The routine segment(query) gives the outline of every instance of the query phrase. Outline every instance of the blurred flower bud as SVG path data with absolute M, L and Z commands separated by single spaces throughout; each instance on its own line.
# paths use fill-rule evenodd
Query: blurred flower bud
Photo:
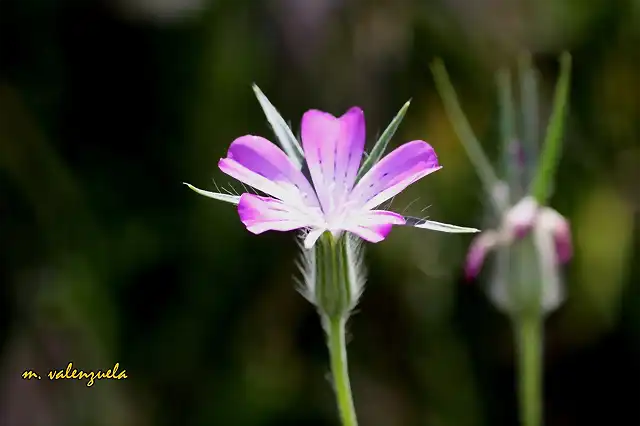
M 569 225 L 566 219 L 553 209 L 539 205 L 533 197 L 526 197 L 506 212 L 499 229 L 486 231 L 480 234 L 472 243 L 467 256 L 465 271 L 467 279 L 475 279 L 480 272 L 488 253 L 494 251 L 496 255 L 490 283 L 489 294 L 494 303 L 501 309 L 510 313 L 542 309 L 545 313 L 556 309 L 563 300 L 562 282 L 560 266 L 571 258 L 572 254 L 571 234 Z

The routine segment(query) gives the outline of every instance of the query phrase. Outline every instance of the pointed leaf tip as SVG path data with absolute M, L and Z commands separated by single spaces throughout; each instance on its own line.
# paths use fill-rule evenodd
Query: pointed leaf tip
M 557 168 L 562 152 L 562 144 L 564 136 L 564 124 L 569 106 L 569 102 L 571 81 L 571 70 L 572 66 L 570 53 L 565 51 L 560 55 L 560 73 L 556 86 L 554 96 L 552 113 L 548 123 L 546 133 L 538 166 L 530 190 L 533 196 L 537 199 L 540 204 L 545 204 L 548 199 L 551 195 Z
M 428 220 L 425 220 L 421 222 L 414 225 L 413 226 L 418 228 L 427 229 L 440 232 L 451 233 L 477 233 L 481 232 L 480 230 L 475 228 L 465 227 Z
M 411 99 L 409 99 L 402 107 L 377 141 L 369 154 L 366 158 L 358 172 L 356 181 L 358 181 L 382 158 L 387 147 L 391 139 L 395 133 L 403 119 L 411 103 Z
M 283 118 L 259 87 L 254 83 L 252 87 L 257 98 L 264 112 L 266 117 L 274 132 L 278 142 L 288 156 L 300 170 L 304 162 L 304 153 L 300 144 Z
M 198 188 L 188 183 L 184 182 L 182 183 L 187 186 L 192 190 L 197 193 L 206 197 L 226 202 L 232 204 L 237 205 L 239 204 L 240 196 L 236 196 L 232 195 L 215 192 L 206 191 Z

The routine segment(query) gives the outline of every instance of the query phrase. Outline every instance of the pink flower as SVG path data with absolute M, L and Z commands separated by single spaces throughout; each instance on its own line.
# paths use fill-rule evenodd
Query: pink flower
M 550 258 L 551 267 L 568 262 L 572 256 L 571 232 L 567 220 L 556 211 L 548 207 L 540 207 L 533 197 L 526 197 L 513 207 L 506 213 L 501 227 L 497 230 L 491 230 L 483 232 L 473 240 L 468 252 L 465 268 L 465 276 L 470 280 L 475 278 L 481 270 L 485 259 L 489 252 L 501 246 L 508 246 L 530 235 L 537 241 L 543 241 L 548 235 L 554 244 L 550 249 L 544 248 L 544 258 Z
M 357 181 L 365 144 L 365 120 L 363 110 L 354 106 L 340 117 L 316 110 L 310 110 L 303 115 L 301 126 L 302 146 L 310 180 L 289 156 L 269 140 L 258 136 L 245 135 L 232 142 L 226 158 L 219 160 L 219 167 L 224 173 L 268 195 L 262 196 L 244 192 L 238 200 L 238 210 L 241 221 L 251 233 L 259 234 L 268 231 L 308 230 L 304 243 L 305 248 L 311 248 L 323 232 L 330 231 L 336 238 L 343 232 L 350 232 L 369 242 L 379 242 L 388 235 L 393 225 L 404 225 L 408 223 L 403 215 L 376 208 L 419 179 L 440 169 L 436 154 L 428 143 L 418 140 L 406 143 L 385 156 Z M 429 221 L 422 221 L 414 226 L 446 232 L 479 232 L 478 230 Z M 220 199 L 204 191 L 193 188 L 202 194 Z

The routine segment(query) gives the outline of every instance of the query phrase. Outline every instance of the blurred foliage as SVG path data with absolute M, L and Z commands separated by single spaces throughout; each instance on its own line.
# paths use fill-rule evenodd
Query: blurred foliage
M 445 168 L 412 187 L 393 202 L 395 210 L 469 226 L 482 226 L 481 187 L 435 91 L 428 64 L 438 55 L 444 59 L 470 123 L 490 154 L 500 147 L 494 72 L 528 50 L 541 71 L 541 117 L 548 117 L 560 50 L 573 52 L 574 72 L 565 146 L 551 205 L 572 221 L 576 256 L 567 271 L 568 302 L 547 321 L 546 426 L 639 425 L 640 273 L 638 234 L 640 151 L 640 2 L 636 0 L 551 1 L 547 0 L 308 1 L 174 0 L 65 1 L 7 0 L 0 2 L 0 227 L 1 249 L 0 420 L 1 425 L 226 425 L 336 425 L 323 333 L 313 310 L 293 289 L 295 245 L 292 234 L 268 233 L 257 237 L 245 232 L 233 207 L 197 196 L 181 184 L 185 180 L 203 188 L 229 182 L 215 167 L 233 138 L 249 133 L 272 137 L 250 84 L 256 82 L 296 131 L 303 111 L 314 107 L 340 114 L 354 104 L 366 111 L 370 145 L 409 97 L 413 102 L 391 145 L 414 139 L 429 140 Z M 490 305 L 479 285 L 462 285 L 462 261 L 470 237 L 396 229 L 384 243 L 369 247 L 370 280 L 359 310 L 351 322 L 350 360 L 355 401 L 362 425 L 494 426 L 516 424 L 512 343 L 508 322 Z M 23 381 L 22 371 L 63 369 L 69 361 L 84 369 L 107 369 L 117 362 L 130 374 L 126 381 L 100 381 L 90 389 L 75 381 Z

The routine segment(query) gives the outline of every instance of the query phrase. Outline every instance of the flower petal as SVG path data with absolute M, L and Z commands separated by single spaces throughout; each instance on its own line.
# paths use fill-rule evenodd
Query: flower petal
M 546 207 L 541 210 L 538 219 L 538 225 L 552 234 L 555 246 L 555 250 L 556 258 L 559 263 L 566 263 L 571 259 L 573 250 L 572 248 L 571 233 L 570 227 L 568 222 L 563 216 L 553 209 Z
M 392 228 L 392 224 L 382 224 L 368 227 L 357 227 L 350 230 L 350 232 L 371 243 L 377 243 L 385 239 L 387 235 L 388 235 Z
M 572 242 L 571 237 L 571 232 L 568 221 L 563 218 L 562 222 L 558 224 L 555 229 L 554 236 L 556 246 L 557 256 L 560 263 L 564 263 L 568 262 L 571 258 L 573 254 Z
M 467 280 L 471 280 L 477 277 L 482 268 L 486 255 L 498 244 L 498 234 L 494 231 L 486 231 L 474 239 L 472 242 L 468 252 L 465 264 L 465 276 Z
M 310 110 L 303 115 L 301 126 L 301 137 L 309 170 L 320 202 L 325 213 L 331 212 L 341 203 L 345 202 L 346 198 L 353 187 L 364 150 L 365 136 L 365 123 L 363 110 L 354 106 L 339 118 L 327 113 L 316 110 Z
M 393 212 L 382 210 L 372 210 L 360 215 L 349 218 L 349 223 L 345 225 L 345 230 L 357 235 L 363 239 L 373 243 L 379 242 L 386 238 L 391 230 L 393 225 L 404 225 L 405 223 L 403 216 Z
M 411 141 L 399 147 L 387 155 L 368 172 L 358 183 L 352 192 L 349 201 L 368 209 L 379 205 L 399 193 L 412 183 L 423 177 L 440 169 L 435 151 L 429 144 L 423 141 Z
M 316 228 L 318 229 L 313 229 L 305 236 L 303 244 L 305 249 L 309 249 L 313 248 L 313 247 L 317 241 L 321 236 L 325 230 L 321 228 Z
M 253 194 L 245 193 L 241 195 L 238 207 L 238 212 L 241 220 L 250 232 L 255 234 L 259 234 L 269 230 L 280 231 L 288 231 L 311 226 L 307 217 L 290 208 L 283 202 L 274 198 L 258 196 Z
M 542 290 L 541 298 L 542 308 L 545 313 L 555 310 L 561 304 L 565 297 L 563 282 L 562 271 L 560 267 L 560 260 L 554 233 L 554 223 L 557 217 L 561 217 L 558 213 L 549 208 L 545 208 L 540 214 L 540 220 L 537 221 L 533 229 L 533 240 L 535 247 Z
M 218 166 L 223 172 L 248 185 L 286 202 L 311 206 L 318 206 L 317 198 L 313 189 L 308 181 L 282 150 L 266 139 L 258 136 L 248 135 L 236 139 L 229 148 L 227 158 L 221 159 Z

